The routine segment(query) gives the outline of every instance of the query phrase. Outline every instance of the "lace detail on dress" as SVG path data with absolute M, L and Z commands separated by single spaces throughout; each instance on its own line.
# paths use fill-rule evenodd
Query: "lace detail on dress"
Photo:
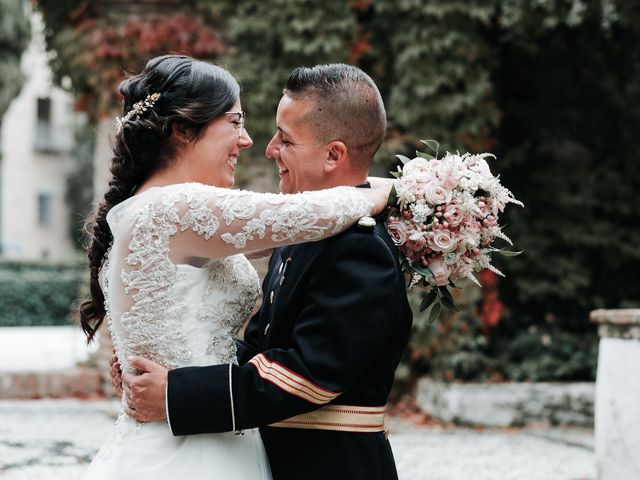
M 235 340 L 242 325 L 249 315 L 259 294 L 259 280 L 255 270 L 243 255 L 236 255 L 216 262 L 211 265 L 207 285 L 202 297 L 202 306 L 198 312 L 198 319 L 213 326 L 213 333 L 211 342 L 205 353 L 215 356 L 221 363 L 237 363 Z M 222 298 L 215 297 L 214 292 L 222 292 Z
M 121 277 L 127 293 L 133 297 L 133 304 L 130 310 L 122 314 L 120 321 L 127 334 L 127 343 L 130 351 L 161 364 L 170 369 L 185 363 L 192 356 L 181 328 L 181 311 L 185 307 L 175 300 L 181 298 L 176 295 L 170 295 L 170 289 L 175 284 L 176 274 L 176 267 L 169 259 L 169 237 L 177 232 L 176 224 L 183 224 L 179 220 L 175 202 L 166 201 L 162 204 L 148 205 L 138 211 L 129 248 L 131 253 L 125 261 L 131 270 L 123 270 Z M 197 212 L 184 222 L 195 226 L 194 228 L 208 228 L 198 222 L 204 218 Z M 166 315 L 171 310 L 171 316 Z
M 275 207 L 263 209 L 257 218 L 250 218 L 256 213 L 255 197 L 248 196 L 244 198 L 245 204 L 224 205 L 223 211 L 227 226 L 236 217 L 249 220 L 239 233 L 233 234 L 228 232 L 221 235 L 223 241 L 237 248 L 245 248 L 248 242 L 258 237 L 263 240 L 270 226 L 272 232 L 270 239 L 274 242 L 290 241 L 299 238 L 306 240 L 317 240 L 328 232 L 335 233 L 343 229 L 348 220 L 357 219 L 370 213 L 371 205 L 362 194 L 349 187 L 339 187 L 327 192 L 308 192 L 303 196 L 297 196 L 297 201 L 291 201 L 293 197 L 273 194 L 267 196 L 267 201 Z M 319 224 L 319 220 L 334 220 L 324 224 Z
M 226 359 L 234 358 L 233 338 L 248 314 L 257 294 L 253 279 L 246 281 L 247 269 L 246 260 L 231 260 L 230 249 L 251 249 L 270 248 L 279 243 L 290 243 L 312 240 L 341 231 L 347 224 L 370 212 L 371 205 L 362 193 L 351 187 L 343 187 L 294 195 L 268 194 L 223 189 L 194 183 L 157 188 L 141 194 L 140 200 L 132 200 L 129 215 L 111 215 L 116 225 L 122 217 L 130 220 L 118 237 L 122 247 L 128 243 L 128 253 L 119 273 L 128 301 L 119 307 L 120 315 L 114 343 L 122 361 L 131 353 L 143 356 L 171 369 L 187 364 L 193 357 L 189 341 L 184 332 L 182 320 L 191 307 L 183 299 L 189 284 L 177 281 L 177 267 L 172 258 L 188 259 L 195 257 L 221 259 L 213 269 L 206 290 L 224 292 L 226 298 L 213 304 L 204 302 L 198 307 L 202 318 L 211 320 L 220 328 L 212 341 L 209 353 L 223 353 Z
M 206 201 L 206 197 L 186 188 L 184 192 L 189 208 L 180 221 L 181 230 L 184 231 L 190 228 L 199 235 L 203 235 L 206 240 L 212 237 L 218 229 L 220 224 L 218 219 L 207 205 Z M 173 195 L 167 202 L 169 209 L 171 204 L 177 204 L 180 200 L 179 195 Z

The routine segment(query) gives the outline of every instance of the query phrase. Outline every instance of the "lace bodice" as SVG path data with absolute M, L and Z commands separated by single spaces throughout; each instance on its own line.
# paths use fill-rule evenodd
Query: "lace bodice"
M 114 238 L 104 271 L 107 314 L 116 351 L 125 372 L 129 370 L 126 359 L 133 354 L 140 355 L 170 368 L 185 366 L 235 362 L 235 338 L 243 322 L 249 315 L 259 292 L 257 273 L 241 253 L 266 249 L 282 245 L 321 239 L 344 230 L 362 216 L 370 213 L 371 205 L 361 192 L 345 187 L 293 195 L 269 194 L 223 189 L 197 184 L 181 184 L 150 189 L 119 204 L 110 211 L 107 217 Z

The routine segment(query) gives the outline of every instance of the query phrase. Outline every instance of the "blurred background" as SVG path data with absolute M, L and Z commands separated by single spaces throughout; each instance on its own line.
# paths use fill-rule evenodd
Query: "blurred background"
M 421 138 L 439 140 L 441 149 L 496 153 L 491 168 L 527 207 L 509 207 L 504 217 L 507 233 L 524 255 L 497 262 L 506 280 L 484 271 L 480 276 L 484 289 L 466 288 L 457 300 L 466 306 L 463 314 L 445 315 L 432 327 L 419 314 L 400 379 L 408 384 L 423 373 L 447 380 L 594 380 L 597 352 L 596 328 L 588 320 L 589 311 L 598 308 L 639 307 L 640 293 L 637 270 L 640 265 L 639 155 L 635 147 L 640 123 L 640 6 L 638 1 L 590 0 L 487 1 L 388 0 L 160 1 L 0 0 L 0 112 L 2 135 L 0 173 L 0 327 L 68 325 L 74 320 L 71 307 L 84 293 L 84 224 L 104 184 L 115 115 L 121 114 L 116 86 L 127 72 L 139 72 L 150 57 L 175 51 L 222 64 L 236 74 L 243 86 L 243 104 L 256 146 L 242 156 L 238 186 L 277 191 L 275 170 L 263 152 L 274 130 L 275 109 L 290 70 L 297 66 L 340 61 L 356 65 L 374 77 L 386 103 L 390 124 L 386 143 L 376 157 L 374 172 L 380 175 L 393 168 L 395 153 L 412 154 Z
M 436 139 L 444 150 L 495 153 L 491 167 L 526 208 L 509 207 L 503 217 L 506 232 L 523 255 L 494 262 L 508 277 L 500 278 L 488 271 L 479 274 L 483 289 L 468 286 L 456 295 L 463 312 L 443 314 L 433 326 L 416 310 L 414 331 L 399 373 L 394 398 L 399 408 L 414 409 L 420 378 L 436 382 L 594 382 L 597 362 L 598 334 L 588 315 L 593 309 L 640 308 L 640 212 L 637 138 L 640 131 L 640 2 L 636 0 L 217 0 L 36 0 L 0 0 L 0 365 L 0 397 L 78 396 L 88 398 L 113 394 L 103 372 L 110 347 L 107 335 L 101 336 L 102 355 L 85 347 L 73 314 L 78 299 L 86 295 L 85 222 L 104 187 L 109 159 L 109 137 L 121 112 L 116 87 L 126 74 L 139 72 L 149 58 L 165 53 L 182 53 L 221 64 L 235 73 L 243 87 L 242 103 L 255 147 L 243 154 L 237 176 L 238 186 L 263 191 L 277 191 L 277 173 L 263 151 L 274 130 L 275 110 L 288 75 L 294 67 L 339 62 L 354 64 L 369 73 L 381 90 L 389 118 L 387 140 L 375 159 L 374 173 L 383 175 L 395 167 L 395 154 L 413 155 L 420 139 Z M 18 373 L 39 371 L 73 371 L 58 384 Z M 411 292 L 412 303 L 419 305 L 421 292 Z

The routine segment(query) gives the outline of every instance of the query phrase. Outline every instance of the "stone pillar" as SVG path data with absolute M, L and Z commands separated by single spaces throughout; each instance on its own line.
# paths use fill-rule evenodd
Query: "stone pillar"
M 640 479 L 640 309 L 622 309 L 618 310 L 598 310 L 591 312 L 591 320 L 599 325 L 599 334 L 600 338 L 595 401 L 595 433 L 598 480 Z

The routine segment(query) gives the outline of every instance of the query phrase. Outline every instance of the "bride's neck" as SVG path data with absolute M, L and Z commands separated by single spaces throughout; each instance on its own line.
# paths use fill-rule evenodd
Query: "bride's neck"
M 182 183 L 186 183 L 193 182 L 194 180 L 188 171 L 183 168 L 181 168 L 177 165 L 174 165 L 155 172 L 143 183 L 135 189 L 134 194 L 137 194 L 154 187 L 160 187 Z

